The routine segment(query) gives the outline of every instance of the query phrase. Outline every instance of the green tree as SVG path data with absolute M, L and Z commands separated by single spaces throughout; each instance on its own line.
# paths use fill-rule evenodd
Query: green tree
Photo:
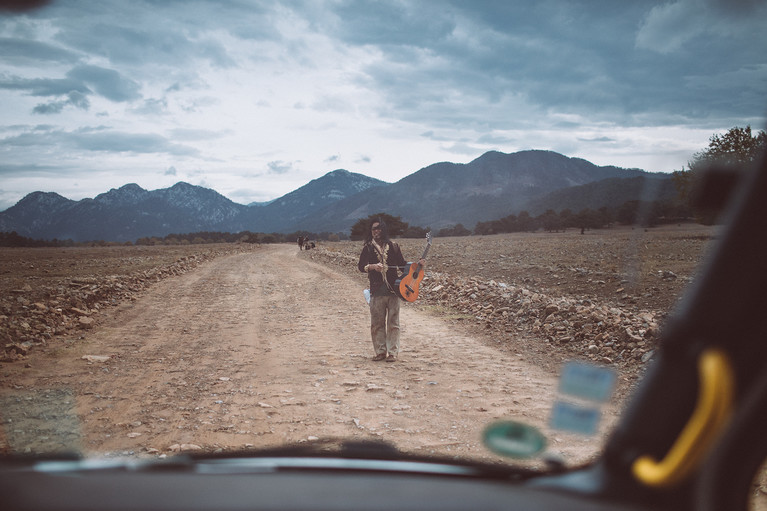
M 402 237 L 407 238 L 417 239 L 421 238 L 425 238 L 426 233 L 430 231 L 430 227 L 424 228 L 417 226 L 409 226 L 403 233 Z
M 609 227 L 615 222 L 614 213 L 609 207 L 603 206 L 598 209 L 597 213 L 598 212 L 600 227 L 604 227 L 605 226 Z
M 453 236 L 467 236 L 472 233 L 460 223 L 448 228 L 439 229 L 438 236 L 442 237 Z
M 689 170 L 685 170 L 683 166 L 681 170 L 674 170 L 672 173 L 672 181 L 677 192 L 679 199 L 684 203 L 688 203 L 691 194 L 692 182 L 692 174 Z
M 481 235 L 487 235 L 495 233 L 494 225 L 494 221 L 487 221 L 485 222 L 476 222 L 474 230 L 474 234 Z
M 565 208 L 559 212 L 559 219 L 561 227 L 564 229 L 571 227 L 575 227 L 574 214 L 569 208 Z
M 705 176 L 710 168 L 743 170 L 762 157 L 767 149 L 767 134 L 763 129 L 754 135 L 749 125 L 744 128 L 734 126 L 723 135 L 715 134 L 710 137 L 708 148 L 696 153 L 688 163 L 688 170 L 675 171 L 672 176 L 681 204 L 691 209 L 699 222 L 706 224 L 713 224 L 724 203 L 713 206 L 697 203 L 705 193 L 704 188 L 711 188 L 706 182 Z
M 692 172 L 712 164 L 742 166 L 750 164 L 760 158 L 767 146 L 767 133 L 763 130 L 759 131 L 756 135 L 752 135 L 751 126 L 743 127 L 733 127 L 724 135 L 715 134 L 710 137 L 708 148 L 693 155 L 693 159 L 687 164 Z
M 597 229 L 601 227 L 601 219 L 599 213 L 590 208 L 585 208 L 575 215 L 576 226 L 581 229 L 582 232 L 588 229 Z
M 534 231 L 537 227 L 533 218 L 529 214 L 527 210 L 522 210 L 516 218 L 516 228 L 513 230 L 523 232 L 530 231 Z
M 401 217 L 396 217 L 382 212 L 370 215 L 366 218 L 358 220 L 351 228 L 351 240 L 359 240 L 363 239 L 372 220 L 378 217 L 386 223 L 389 235 L 392 238 L 400 236 L 408 229 L 409 224 L 401 220 Z
M 559 231 L 562 227 L 562 223 L 559 216 L 552 209 L 548 209 L 548 210 L 539 216 L 537 220 L 544 230 L 550 232 Z
M 619 207 L 617 213 L 617 218 L 620 223 L 626 225 L 631 225 L 635 223 L 638 217 L 639 205 L 639 201 L 635 200 L 631 200 L 626 202 Z

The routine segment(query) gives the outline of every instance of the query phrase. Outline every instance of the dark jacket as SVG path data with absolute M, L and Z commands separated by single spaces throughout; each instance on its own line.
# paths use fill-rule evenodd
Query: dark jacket
M 395 285 L 395 281 L 400 278 L 401 272 L 396 267 L 398 266 L 400 270 L 407 264 L 397 243 L 389 240 L 384 245 L 386 252 L 386 261 L 381 261 L 378 252 L 371 243 L 365 243 L 361 252 L 358 264 L 358 268 L 361 272 L 365 272 L 365 266 L 371 264 L 376 264 L 382 262 L 389 267 L 386 273 L 387 279 L 392 290 L 396 289 Z M 376 271 L 369 271 L 368 275 L 371 293 L 373 296 L 383 284 L 383 279 L 381 273 Z

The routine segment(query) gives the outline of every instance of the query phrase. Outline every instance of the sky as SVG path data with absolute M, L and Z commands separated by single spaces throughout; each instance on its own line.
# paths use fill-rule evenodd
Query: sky
M 276 199 L 337 168 L 393 182 L 436 162 L 466 163 L 493 149 L 507 153 L 531 149 L 549 150 L 601 164 L 666 173 L 685 167 L 693 154 L 706 148 L 711 136 L 737 126 L 764 130 L 767 100 L 767 0 L 578 1 L 450 0 L 305 0 L 287 1 L 103 0 L 98 1 L 56 0 L 34 10 L 0 10 L 0 212 L 34 191 L 55 192 L 77 201 L 133 182 L 150 191 L 183 182 L 211 188 L 241 205 Z

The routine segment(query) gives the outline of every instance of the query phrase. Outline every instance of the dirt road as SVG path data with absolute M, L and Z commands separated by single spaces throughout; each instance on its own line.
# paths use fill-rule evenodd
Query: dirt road
M 13 449 L 20 445 L 33 445 L 33 453 L 72 444 L 91 454 L 159 456 L 197 448 L 209 452 L 342 438 L 387 440 L 404 451 L 498 460 L 481 444 L 481 432 L 488 423 L 501 418 L 520 420 L 540 427 L 549 437 L 549 450 L 570 464 L 587 460 L 598 451 L 600 440 L 547 430 L 548 412 L 556 397 L 556 375 L 528 361 L 524 352 L 498 348 L 411 304 L 402 304 L 402 352 L 398 363 L 372 362 L 368 312 L 359 281 L 300 257 L 294 245 L 268 245 L 259 250 L 217 258 L 184 275 L 162 281 L 136 301 L 114 309 L 109 320 L 66 347 L 33 354 L 26 365 L 4 366 L 0 383 L 6 443 Z M 614 406 L 604 412 L 603 430 L 615 419 Z M 53 417 L 56 428 L 43 424 Z

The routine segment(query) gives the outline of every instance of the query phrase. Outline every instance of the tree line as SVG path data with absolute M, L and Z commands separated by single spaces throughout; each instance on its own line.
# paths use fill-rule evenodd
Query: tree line
M 586 208 L 576 213 L 568 209 L 564 209 L 558 212 L 550 209 L 534 218 L 525 210 L 516 215 L 510 215 L 498 220 L 477 223 L 472 234 L 490 234 L 516 232 L 528 232 L 540 230 L 556 232 L 574 228 L 582 231 L 594 229 L 607 228 L 617 224 L 624 225 L 638 225 L 644 227 L 652 227 L 657 225 L 687 221 L 691 218 L 692 210 L 684 204 L 673 201 L 648 201 L 630 200 L 616 208 L 604 207 L 596 209 Z
M 673 172 L 672 176 L 681 200 L 689 205 L 699 222 L 705 224 L 714 223 L 726 204 L 731 192 L 742 175 L 753 171 L 756 164 L 767 155 L 767 132 L 760 130 L 754 135 L 750 126 L 732 128 L 725 134 L 715 134 L 710 137 L 708 148 L 696 153 L 688 163 L 688 168 Z
M 136 240 L 136 245 L 161 245 L 166 244 L 175 245 L 217 243 L 246 243 L 265 244 L 295 242 L 300 236 L 308 240 L 340 241 L 349 237 L 343 233 L 322 232 L 318 233 L 307 231 L 297 231 L 290 233 L 268 233 L 244 231 L 236 233 L 203 231 L 194 233 L 176 234 L 170 234 L 163 237 L 144 237 Z
M 586 208 L 576 213 L 566 209 L 556 212 L 550 209 L 537 216 L 532 216 L 526 210 L 499 219 L 477 223 L 472 231 L 460 223 L 437 231 L 436 235 L 441 237 L 456 236 L 485 235 L 519 232 L 533 232 L 541 230 L 549 232 L 557 232 L 575 228 L 583 231 L 610 227 L 617 224 L 650 227 L 667 223 L 677 223 L 690 220 L 693 211 L 686 205 L 675 201 L 645 201 L 631 200 L 616 208 L 602 207 L 596 210 Z M 372 220 L 380 218 L 385 222 L 391 237 L 410 238 L 423 238 L 430 228 L 410 225 L 399 217 L 380 212 L 357 221 L 351 230 L 351 240 L 361 240 Z
M 58 240 L 34 239 L 19 235 L 15 230 L 11 232 L 0 232 L 0 247 L 70 247 L 127 246 L 190 245 L 221 243 L 245 243 L 264 244 L 294 242 L 301 236 L 308 240 L 338 241 L 350 239 L 347 234 L 340 232 L 336 233 L 324 232 L 316 233 L 308 231 L 297 231 L 293 233 L 265 233 L 245 231 L 235 233 L 211 231 L 203 231 L 191 233 L 171 234 L 162 237 L 156 236 L 139 238 L 134 242 L 129 241 L 121 242 L 98 240 L 88 241 Z

